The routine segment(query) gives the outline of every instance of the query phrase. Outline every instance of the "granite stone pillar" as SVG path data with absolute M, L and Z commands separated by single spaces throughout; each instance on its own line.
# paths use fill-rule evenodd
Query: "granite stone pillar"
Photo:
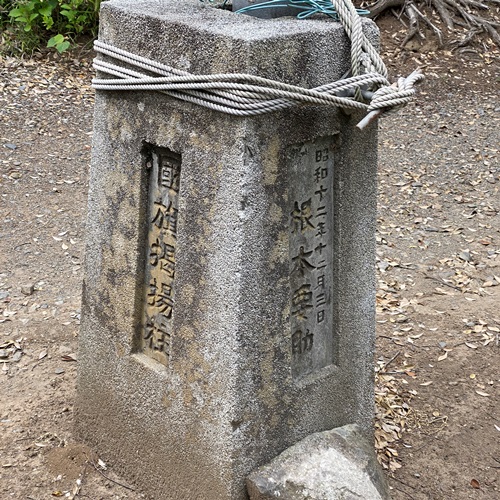
M 298 106 L 284 111 L 248 118 L 234 117 L 150 91 L 97 91 L 90 186 L 76 417 L 77 433 L 155 500 L 240 500 L 246 498 L 245 476 L 309 434 L 355 423 L 370 436 L 373 411 L 374 267 L 376 205 L 376 127 L 360 131 L 353 127 L 361 117 L 332 108 Z M 206 6 L 198 0 L 113 0 L 102 3 L 100 40 L 194 74 L 249 73 L 311 88 L 340 78 L 350 66 L 349 42 L 341 26 L 330 20 L 260 19 Z M 378 37 L 373 23 L 364 22 L 366 33 L 373 41 Z

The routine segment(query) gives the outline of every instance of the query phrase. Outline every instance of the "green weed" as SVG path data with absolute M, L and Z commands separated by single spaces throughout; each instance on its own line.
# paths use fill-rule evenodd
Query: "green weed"
M 1 30 L 0 51 L 14 53 L 28 53 L 43 47 L 53 48 L 61 53 L 69 49 L 81 35 L 88 35 L 94 38 L 97 32 L 99 9 L 102 0 L 0 0 L 0 26 Z

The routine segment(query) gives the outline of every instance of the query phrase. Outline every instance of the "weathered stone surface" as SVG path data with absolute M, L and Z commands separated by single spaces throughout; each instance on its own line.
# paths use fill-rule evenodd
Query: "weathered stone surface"
M 277 498 L 281 500 L 389 500 L 388 488 L 377 460 L 372 445 L 355 425 L 348 425 L 329 431 L 312 434 L 285 451 L 268 464 L 251 473 L 247 479 L 247 485 L 251 500 L 271 500 Z
M 79 434 L 156 500 L 239 500 L 245 498 L 245 476 L 308 434 L 355 422 L 369 435 L 373 410 L 374 265 L 376 188 L 376 129 L 361 132 L 355 128 L 359 114 L 347 115 L 336 109 L 302 107 L 252 118 L 236 118 L 152 92 L 96 92 L 96 100 L 82 310 L 76 426 Z M 207 7 L 197 0 L 112 0 L 102 4 L 100 39 L 123 49 L 196 74 L 244 72 L 311 87 L 339 79 L 350 65 L 349 44 L 340 25 L 328 20 L 263 20 Z M 328 210 L 318 203 L 322 179 L 328 178 Z M 377 37 L 373 23 L 364 23 L 369 37 Z M 314 250 L 314 260 L 307 257 L 313 242 L 323 250 Z M 295 188 L 308 176 L 306 191 Z M 311 267 L 297 259 L 302 250 Z M 330 326 L 323 329 L 322 306 Z M 324 264 L 319 255 L 330 246 Z M 310 215 L 315 234 L 307 221 Z

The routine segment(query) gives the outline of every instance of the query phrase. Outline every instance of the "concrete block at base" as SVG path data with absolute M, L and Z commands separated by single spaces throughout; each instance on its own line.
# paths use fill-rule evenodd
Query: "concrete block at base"
M 248 476 L 247 487 L 251 500 L 268 500 L 277 498 L 284 500 L 390 500 L 388 488 L 372 447 L 356 425 L 348 425 L 328 431 L 312 434 L 285 451 L 268 464 L 257 469 Z

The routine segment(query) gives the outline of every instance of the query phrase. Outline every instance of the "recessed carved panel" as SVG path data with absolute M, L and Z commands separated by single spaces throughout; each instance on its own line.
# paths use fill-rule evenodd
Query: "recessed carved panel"
M 181 165 L 181 156 L 165 148 L 154 148 L 148 153 L 147 166 L 150 171 L 149 176 L 147 219 L 148 229 L 146 257 L 144 308 L 141 337 L 141 346 L 143 353 L 165 365 L 169 363 L 172 334 L 172 320 L 175 304 L 175 260 L 178 220 L 178 199 Z
M 333 231 L 334 225 L 333 180 L 334 158 L 331 138 L 326 138 L 294 147 L 290 151 L 289 209 L 290 231 L 290 248 L 291 322 L 290 342 L 292 354 L 292 373 L 296 377 L 310 373 L 333 363 L 334 342 L 333 329 Z

